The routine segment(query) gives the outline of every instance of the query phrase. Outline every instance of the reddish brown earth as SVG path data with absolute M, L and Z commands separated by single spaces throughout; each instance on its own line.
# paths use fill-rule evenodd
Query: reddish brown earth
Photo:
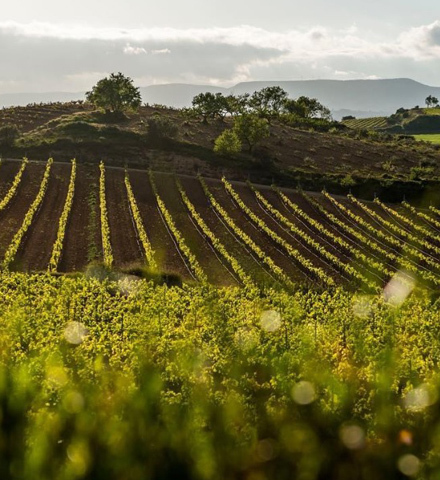
M 100 229 L 99 188 L 99 170 L 97 166 L 87 166 L 78 164 L 76 177 L 74 198 L 71 213 L 67 225 L 63 250 L 60 262 L 59 271 L 64 272 L 83 270 L 88 263 L 94 260 L 102 260 L 102 245 Z
M 306 258 L 312 262 L 316 267 L 321 268 L 329 273 L 335 280 L 339 282 L 343 280 L 341 273 L 337 271 L 331 263 L 321 256 L 310 246 L 303 240 L 289 232 L 286 226 L 285 228 L 265 210 L 260 205 L 252 189 L 246 185 L 235 184 L 234 188 L 244 202 L 251 211 L 264 221 L 267 226 L 280 237 L 297 250 Z M 279 247 L 284 251 L 284 247 Z
M 261 231 L 251 222 L 248 219 L 241 209 L 237 206 L 224 188 L 221 182 L 211 180 L 207 180 L 206 182 L 212 193 L 221 206 L 226 210 L 229 215 L 234 221 L 246 234 L 250 236 L 255 243 L 281 268 L 293 279 L 303 280 L 308 277 L 294 264 L 283 250 L 275 244 Z
M 181 182 L 190 200 L 209 228 L 226 248 L 230 255 L 239 260 L 241 265 L 247 274 L 254 278 L 261 284 L 268 284 L 274 281 L 269 272 L 265 270 L 265 267 L 255 255 L 234 233 L 222 220 L 211 206 L 204 192 L 198 179 L 191 177 L 181 177 Z M 227 266 L 226 261 L 223 262 Z M 231 268 L 228 269 L 232 272 Z
M 20 228 L 24 218 L 30 206 L 37 195 L 44 171 L 44 164 L 29 163 L 24 172 L 16 194 L 5 209 L 0 212 L 0 257 L 2 259 L 15 234 Z
M 0 166 L 0 198 L 4 197 L 12 185 L 13 181 L 21 166 L 21 161 L 15 162 L 3 162 Z
M 14 267 L 22 271 L 41 270 L 46 270 L 50 260 L 54 243 L 57 237 L 59 222 L 64 206 L 70 177 L 70 171 L 64 165 L 56 164 L 52 164 L 51 171 L 47 190 L 41 206 L 34 219 L 31 227 L 22 242 Z
M 164 203 L 170 213 L 177 228 L 183 236 L 188 247 L 198 260 L 202 269 L 208 277 L 208 281 L 215 284 L 227 286 L 235 283 L 234 279 L 213 251 L 203 234 L 196 225 L 183 202 L 177 189 L 174 177 L 167 174 L 155 174 L 155 180 L 158 187 L 158 192 Z
M 67 227 L 59 271 L 63 272 L 82 271 L 92 261 L 102 261 L 102 247 L 99 200 L 99 166 L 78 163 L 73 206 Z M 13 268 L 25 271 L 46 270 L 59 227 L 59 218 L 64 207 L 71 170 L 71 165 L 54 163 L 45 197 L 21 245 Z M 155 173 L 158 190 L 175 223 L 212 283 L 219 285 L 235 285 L 240 283 L 227 261 L 218 253 L 193 221 L 181 198 L 172 175 Z M 179 275 L 184 281 L 194 281 L 185 260 L 178 249 L 160 214 L 146 170 L 130 170 L 130 180 L 146 231 L 155 252 L 160 271 Z M 116 269 L 143 266 L 145 262 L 131 215 L 124 180 L 124 169 L 106 167 L 106 194 L 111 240 Z M 259 283 L 277 283 L 273 273 L 237 236 L 215 212 L 196 177 L 180 176 L 180 181 L 190 200 L 207 225 L 246 272 Z M 258 228 L 234 202 L 220 180 L 205 179 L 209 189 L 239 227 L 281 268 L 295 281 L 313 281 L 313 276 L 308 273 L 265 233 Z M 23 221 L 25 215 L 38 192 L 46 164 L 30 162 L 26 169 L 16 195 L 5 210 L 0 212 L 0 260 Z M 247 206 L 264 221 L 269 228 L 340 283 L 348 281 L 347 275 L 339 267 L 320 257 L 316 250 L 291 232 L 262 207 L 251 188 L 242 182 L 232 182 L 235 189 Z M 281 201 L 279 195 L 268 187 L 258 186 L 264 197 L 289 220 L 334 255 L 369 275 L 378 277 L 374 268 L 350 257 L 350 253 L 343 247 L 338 246 L 297 215 Z M 288 197 L 309 215 L 335 234 L 340 236 L 367 255 L 381 261 L 380 255 L 351 236 L 330 221 L 299 193 L 292 190 L 284 190 Z M 382 246 L 399 254 L 399 249 L 378 238 L 346 216 L 321 194 L 312 194 L 313 198 L 339 218 Z M 0 200 L 8 190 L 20 166 L 20 162 L 4 161 L 0 166 Z M 345 197 L 336 197 L 344 206 L 383 231 L 387 230 Z M 401 224 L 377 205 L 366 202 L 380 215 L 395 224 Z M 399 205 L 394 205 L 400 212 L 405 213 Z M 438 260 L 431 252 L 431 258 Z M 422 225 L 420 218 L 415 218 Z
M 160 270 L 169 273 L 177 274 L 186 280 L 191 280 L 192 277 L 178 251 L 173 239 L 167 229 L 159 211 L 155 197 L 150 184 L 148 173 L 145 171 L 132 171 L 130 175 L 130 180 L 135 198 L 139 208 L 146 232 L 155 252 L 155 257 Z
M 121 268 L 132 267 L 137 265 L 144 266 L 145 262 L 144 255 L 137 238 L 137 234 L 131 213 L 124 180 L 125 176 L 123 170 L 107 168 L 105 173 L 106 183 L 106 199 L 110 232 L 110 240 L 116 268 Z

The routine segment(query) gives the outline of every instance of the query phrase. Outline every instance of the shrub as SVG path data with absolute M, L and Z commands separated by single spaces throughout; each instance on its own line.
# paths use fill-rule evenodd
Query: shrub
M 356 181 L 354 179 L 351 174 L 347 174 L 344 178 L 342 178 L 340 182 L 341 186 L 346 187 L 350 187 L 356 185 Z
M 227 156 L 232 156 L 241 152 L 242 146 L 241 142 L 239 138 L 236 133 L 232 130 L 227 129 L 215 140 L 214 151 L 219 154 Z
M 3 146 L 12 146 L 17 138 L 18 138 L 20 134 L 19 130 L 16 125 L 6 125 L 0 128 L 0 145 Z
M 148 130 L 147 135 L 150 140 L 155 141 L 160 141 L 166 139 L 171 139 L 177 137 L 179 132 L 178 127 L 170 118 L 156 114 L 147 120 Z

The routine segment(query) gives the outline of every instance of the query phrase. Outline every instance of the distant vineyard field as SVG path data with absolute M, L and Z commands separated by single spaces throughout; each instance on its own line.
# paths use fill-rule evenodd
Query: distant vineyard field
M 402 205 L 392 208 L 378 201 L 374 203 L 362 202 L 352 196 L 337 198 L 326 193 L 316 194 L 220 180 L 123 169 L 72 163 L 4 161 L 0 166 L 0 260 L 3 271 L 46 271 L 63 273 L 81 271 L 94 262 L 118 270 L 148 269 L 153 272 L 172 274 L 185 282 L 213 284 L 223 286 L 238 285 L 258 288 L 269 285 L 290 290 L 297 284 L 329 286 L 342 285 L 374 291 L 382 288 L 398 274 L 405 285 L 424 284 L 431 288 L 440 285 L 440 218 L 435 207 L 428 211 L 411 210 Z
M 353 119 L 343 121 L 343 124 L 352 129 L 367 130 L 371 130 L 385 128 L 387 127 L 387 117 L 373 117 L 369 118 Z
M 414 137 L 417 141 L 418 140 L 429 142 L 438 145 L 440 145 L 440 134 L 421 134 L 419 135 L 414 135 Z

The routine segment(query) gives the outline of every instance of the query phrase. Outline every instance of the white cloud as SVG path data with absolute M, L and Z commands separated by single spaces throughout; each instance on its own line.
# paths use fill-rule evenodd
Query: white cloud
M 162 49 L 153 50 L 150 52 L 154 55 L 158 55 L 169 54 L 171 53 L 171 50 L 167 48 Z
M 412 28 L 387 41 L 376 41 L 354 25 L 342 30 L 328 28 L 318 25 L 308 29 L 297 29 L 284 32 L 275 32 L 247 25 L 225 28 L 176 29 L 172 28 L 132 29 L 98 29 L 81 26 L 58 25 L 35 22 L 27 24 L 12 22 L 0 22 L 0 64 L 0 84 L 5 90 L 82 89 L 87 80 L 96 78 L 98 72 L 105 74 L 115 71 L 122 71 L 136 79 L 150 79 L 149 83 L 187 82 L 229 85 L 242 81 L 265 79 L 332 78 L 337 79 L 391 77 L 401 76 L 414 77 L 427 83 L 436 77 L 436 62 L 440 57 L 440 20 L 431 24 Z
M 141 47 L 134 47 L 129 44 L 127 44 L 124 48 L 123 50 L 124 54 L 130 55 L 134 55 L 147 54 L 147 50 L 145 48 Z

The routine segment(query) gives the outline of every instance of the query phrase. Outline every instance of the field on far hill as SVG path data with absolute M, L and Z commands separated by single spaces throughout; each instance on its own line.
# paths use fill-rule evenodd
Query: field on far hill
M 140 169 L 125 170 L 117 167 L 49 162 L 3 161 L 0 166 L 0 258 L 4 270 L 68 272 L 83 271 L 92 265 L 138 274 L 167 274 L 184 281 L 220 285 L 273 285 L 290 289 L 296 284 L 328 286 L 339 285 L 373 291 L 384 286 L 395 275 L 401 276 L 404 283 L 418 283 L 433 287 L 440 285 L 440 211 L 433 206 L 428 209 L 417 209 L 406 203 L 392 206 L 379 202 L 361 202 L 353 196 L 337 197 L 325 192 L 318 194 L 240 182 L 182 175 L 177 176 Z
M 435 144 L 440 145 L 440 133 L 438 134 L 428 134 L 414 135 L 415 140 L 419 140 L 432 143 Z

